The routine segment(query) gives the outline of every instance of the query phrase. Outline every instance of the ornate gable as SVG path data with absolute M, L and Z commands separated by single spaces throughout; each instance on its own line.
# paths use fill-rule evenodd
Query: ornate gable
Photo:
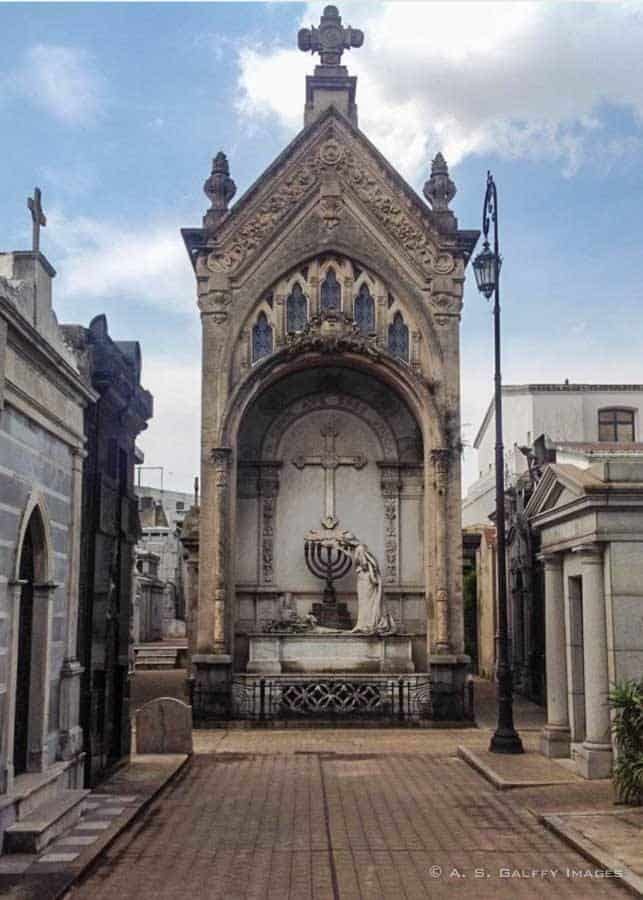
M 191 255 L 202 258 L 207 271 L 224 273 L 232 277 L 238 276 L 269 246 L 301 209 L 309 205 L 312 213 L 322 219 L 329 234 L 336 228 L 351 201 L 357 203 L 386 240 L 400 250 L 423 279 L 453 274 L 458 256 L 466 263 L 477 238 L 477 231 L 458 232 L 456 219 L 450 211 L 432 212 L 413 190 L 359 131 L 333 106 L 299 135 L 223 218 L 209 240 L 203 231 L 191 230 L 183 233 Z

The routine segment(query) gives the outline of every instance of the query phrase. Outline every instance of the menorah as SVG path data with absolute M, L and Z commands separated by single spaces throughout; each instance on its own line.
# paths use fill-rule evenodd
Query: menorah
M 352 624 L 346 603 L 337 603 L 337 597 L 333 582 L 340 580 L 349 572 L 352 566 L 351 556 L 343 550 L 328 543 L 317 540 L 305 540 L 305 558 L 308 569 L 314 576 L 325 580 L 325 584 L 322 603 L 314 603 L 312 612 L 320 625 L 327 627 L 345 629 L 350 628 Z

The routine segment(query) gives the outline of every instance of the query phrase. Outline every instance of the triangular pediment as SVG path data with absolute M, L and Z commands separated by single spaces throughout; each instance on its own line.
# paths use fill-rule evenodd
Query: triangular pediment
M 362 133 L 334 107 L 330 108 L 296 137 L 239 200 L 219 225 L 215 238 L 200 249 L 208 253 L 207 266 L 211 271 L 221 271 L 233 277 L 241 273 L 276 240 L 304 208 L 323 220 L 330 239 L 348 204 L 358 207 L 373 229 L 380 231 L 384 242 L 397 249 L 423 278 L 450 274 L 455 269 L 457 256 L 468 258 L 477 238 L 477 232 L 458 232 L 456 220 L 451 213 L 436 215 Z
M 576 501 L 586 493 L 586 489 L 601 481 L 589 471 L 572 465 L 552 464 L 546 468 L 526 508 L 526 512 L 529 517 L 565 507 Z

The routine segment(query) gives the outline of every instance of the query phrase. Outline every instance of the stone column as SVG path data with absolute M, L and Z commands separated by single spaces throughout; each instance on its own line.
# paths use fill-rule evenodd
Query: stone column
M 608 672 L 607 629 L 604 590 L 603 559 L 603 548 L 599 544 L 581 548 L 582 578 L 583 645 L 586 715 L 586 738 L 576 755 L 580 773 L 587 778 L 601 778 L 609 776 L 612 766 L 612 748 L 610 738 L 610 716 L 608 702 L 609 680 Z
M 231 649 L 227 646 L 226 633 L 226 604 L 228 588 L 227 569 L 229 486 L 229 471 L 231 452 L 230 448 L 214 448 L 212 452 L 212 461 L 214 468 L 214 490 L 211 496 L 212 504 L 210 511 L 214 530 L 212 546 L 213 553 L 211 562 L 214 572 L 214 599 L 213 647 L 215 654 L 226 654 Z
M 82 476 L 83 460 L 86 455 L 82 448 L 71 448 L 72 462 L 71 511 L 69 526 L 69 565 L 67 591 L 67 616 L 66 653 L 61 671 L 60 694 L 60 753 L 63 760 L 71 760 L 83 750 L 83 733 L 80 724 L 80 679 L 84 670 L 77 658 L 77 640 L 79 593 L 82 501 Z
M 275 350 L 283 347 L 286 341 L 286 330 L 287 326 L 286 319 L 286 306 L 285 302 L 286 298 L 284 294 L 275 294 L 273 299 L 275 312 L 273 323 L 274 330 Z
M 399 467 L 378 462 L 381 476 L 381 489 L 384 502 L 385 532 L 385 559 L 383 567 L 384 580 L 385 584 L 397 584 L 401 581 L 400 548 L 400 493 L 402 485 Z
M 434 464 L 437 500 L 435 514 L 435 542 L 436 546 L 435 565 L 434 615 L 435 633 L 431 648 L 433 653 L 448 653 L 450 648 L 449 639 L 448 606 L 448 531 L 447 527 L 448 519 L 448 507 L 447 500 L 449 451 L 445 449 L 437 449 L 432 452 L 432 459 Z
M 229 681 L 232 659 L 229 653 L 229 634 L 226 627 L 228 578 L 229 506 L 229 475 L 231 452 L 229 448 L 219 446 L 221 424 L 229 395 L 229 370 L 224 361 L 231 331 L 230 314 L 232 294 L 227 276 L 208 267 L 207 254 L 197 259 L 196 268 L 202 326 L 201 502 L 199 520 L 199 539 L 198 612 L 196 626 L 196 652 L 191 656 L 196 684 L 201 692 L 200 700 L 207 705 L 212 694 L 222 687 L 226 692 Z
M 259 525 L 260 530 L 259 551 L 260 556 L 259 577 L 260 584 L 269 585 L 273 584 L 274 568 L 274 536 L 277 498 L 279 490 L 279 472 L 282 462 L 268 461 L 261 464 L 258 483 Z
M 548 757 L 560 758 L 569 756 L 570 742 L 569 716 L 567 693 L 567 674 L 565 628 L 563 567 L 562 554 L 549 554 L 544 556 L 545 580 L 546 675 L 547 689 L 547 723 L 543 730 L 541 738 L 541 752 Z

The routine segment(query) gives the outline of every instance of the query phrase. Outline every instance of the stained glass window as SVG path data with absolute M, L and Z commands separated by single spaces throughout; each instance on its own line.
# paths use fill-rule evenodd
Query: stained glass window
M 321 309 L 327 311 L 340 311 L 341 307 L 341 287 L 336 277 L 334 269 L 330 268 L 321 286 Z
M 286 301 L 287 333 L 304 331 L 307 321 L 307 303 L 306 298 L 299 283 L 296 283 Z
M 273 331 L 272 327 L 269 323 L 265 312 L 261 312 L 258 317 L 257 321 L 252 330 L 252 351 L 253 363 L 272 353 L 273 347 Z
M 393 322 L 389 325 L 388 336 L 388 347 L 390 352 L 395 356 L 403 360 L 408 362 L 409 358 L 409 330 L 403 319 L 401 313 L 397 312 L 394 317 Z
M 365 334 L 371 333 L 375 331 L 375 311 L 373 298 L 366 283 L 363 283 L 355 300 L 355 320 L 358 325 L 361 332 Z

